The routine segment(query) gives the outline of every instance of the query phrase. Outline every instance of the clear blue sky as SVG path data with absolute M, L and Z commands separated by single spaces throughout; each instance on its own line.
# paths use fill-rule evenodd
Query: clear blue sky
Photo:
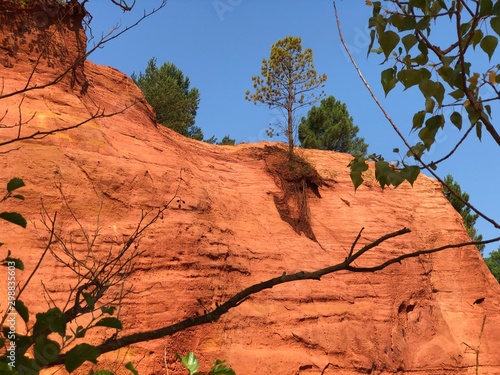
M 150 57 L 156 57 L 159 66 L 165 62 L 172 62 L 188 76 L 192 86 L 199 89 L 201 98 L 195 124 L 201 127 L 206 138 L 214 135 L 220 139 L 228 134 L 238 142 L 256 142 L 267 138 L 265 131 L 273 120 L 274 113 L 265 106 L 256 106 L 244 99 L 244 92 L 252 88 L 251 77 L 259 74 L 262 58 L 268 58 L 271 45 L 281 38 L 290 35 L 302 37 L 303 48 L 312 48 L 317 72 L 328 75 L 325 92 L 344 102 L 360 131 L 358 135 L 365 138 L 371 153 L 383 154 L 386 159 L 398 159 L 391 151 L 396 147 L 404 151 L 404 146 L 369 95 L 343 50 L 336 26 L 332 0 L 169 0 L 165 8 L 122 36 L 92 54 L 90 60 L 99 64 L 113 66 L 128 75 L 143 72 Z M 410 134 L 412 115 L 423 107 L 423 99 L 410 90 L 403 92 L 395 89 L 385 98 L 380 84 L 381 58 L 376 55 L 366 56 L 369 40 L 367 25 L 372 10 L 362 0 L 337 1 L 344 37 L 364 75 L 395 122 L 414 145 L 418 140 L 417 134 Z M 441 164 L 437 171 L 443 178 L 449 172 L 470 195 L 473 204 L 498 221 L 500 217 L 499 175 L 500 149 L 484 130 L 482 143 L 474 136 L 468 139 L 451 161 Z M 106 0 L 94 0 L 86 4 L 87 9 L 93 16 L 91 27 L 96 40 L 119 22 L 122 28 L 130 24 L 148 10 L 159 4 L 159 0 L 139 0 L 133 12 L 123 13 Z M 437 136 L 437 141 L 424 160 L 429 162 L 447 154 L 461 134 L 450 124 Z M 498 231 L 481 219 L 476 226 L 485 239 L 500 235 Z M 486 252 L 498 249 L 498 244 L 488 245 Z M 493 104 L 493 111 L 500 109 L 498 104 Z

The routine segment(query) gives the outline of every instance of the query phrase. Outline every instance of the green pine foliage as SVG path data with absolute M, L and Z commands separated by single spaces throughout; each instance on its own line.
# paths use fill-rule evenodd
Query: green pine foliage
M 207 139 L 203 140 L 204 142 L 212 144 L 221 145 L 235 145 L 236 141 L 235 139 L 230 138 L 230 136 L 229 135 L 225 135 L 222 140 L 219 142 L 217 137 L 213 136 Z
M 221 141 L 216 144 L 220 145 L 235 145 L 236 140 L 229 137 L 231 136 L 227 135 L 226 136 L 225 135 Z
M 319 107 L 314 106 L 308 113 L 306 117 L 303 117 L 298 129 L 299 140 L 304 148 L 309 148 L 342 152 L 349 153 L 359 152 L 364 155 L 366 154 L 368 147 L 363 138 L 356 137 L 360 127 L 354 125 L 353 119 L 349 114 L 346 104 L 336 100 L 333 96 L 329 96 L 321 101 Z
M 483 237 L 479 234 L 474 226 L 479 216 L 480 215 L 472 213 L 470 208 L 466 206 L 463 202 L 450 192 L 448 188 L 444 186 L 444 193 L 446 197 L 450 202 L 455 209 L 462 217 L 464 225 L 470 237 L 473 241 L 482 241 Z M 445 178 L 444 181 L 451 189 L 465 201 L 468 202 L 470 197 L 466 192 L 462 192 L 460 185 L 455 181 L 452 176 L 448 174 Z M 482 255 L 485 245 L 484 244 L 476 246 Z
M 156 58 L 152 57 L 149 61 L 144 73 L 140 72 L 138 77 L 133 73 L 131 78 L 143 92 L 149 104 L 155 109 L 156 113 L 157 121 L 163 125 L 168 127 L 185 136 L 191 137 L 199 140 L 203 139 L 203 134 L 200 128 L 194 126 L 197 111 L 200 99 L 199 91 L 195 88 L 189 88 L 190 84 L 190 80 L 174 64 L 166 62 L 158 68 L 156 62 Z
M 260 103 L 266 105 L 270 108 L 279 110 L 283 115 L 285 121 L 276 123 L 268 132 L 270 136 L 283 134 L 288 138 L 289 154 L 293 154 L 294 142 L 298 119 L 296 117 L 297 109 L 314 104 L 324 93 L 316 94 L 316 90 L 322 87 L 327 78 L 325 74 L 319 75 L 314 68 L 312 49 L 303 49 L 300 37 L 289 36 L 277 41 L 271 48 L 270 59 L 264 59 L 261 68 L 261 75 L 252 77 L 254 92 L 246 91 L 245 98 L 255 104 Z
M 485 258 L 484 259 L 485 262 L 495 278 L 500 282 L 500 246 L 497 251 L 493 251 L 491 252 L 489 257 Z

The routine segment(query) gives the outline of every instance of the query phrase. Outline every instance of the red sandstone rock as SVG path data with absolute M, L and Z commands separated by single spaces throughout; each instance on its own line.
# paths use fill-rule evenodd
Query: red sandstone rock
M 78 128 L 37 140 L 15 143 L 1 149 L 0 163 L 3 182 L 13 177 L 23 178 L 27 186 L 23 190 L 25 202 L 3 202 L 2 210 L 19 210 L 29 221 L 26 231 L 0 221 L 1 242 L 26 264 L 26 271 L 17 273 L 20 281 L 26 278 L 45 249 L 41 240 L 47 237 L 40 223 L 41 202 L 50 216 L 58 212 L 57 229 L 83 255 L 86 241 L 54 185 L 59 185 L 80 224 L 90 235 L 99 227 L 96 254 L 118 248 L 127 239 L 141 218 L 141 212 L 164 204 L 177 193 L 180 198 L 144 235 L 139 246 L 145 251 L 127 282 L 138 292 L 125 300 L 120 315 L 125 327 L 121 335 L 165 326 L 212 308 L 247 286 L 284 273 L 313 270 L 343 261 L 360 229 L 364 227 L 358 248 L 389 232 L 408 227 L 413 232 L 386 242 L 357 261 L 356 265 L 374 265 L 401 254 L 469 240 L 460 218 L 443 195 L 440 185 L 421 174 L 413 188 L 408 185 L 382 191 L 371 177 L 355 192 L 348 176 L 349 155 L 312 150 L 302 151 L 328 185 L 320 188 L 321 198 L 308 192 L 311 226 L 318 243 L 298 234 L 280 218 L 272 196 L 280 191 L 261 157 L 266 143 L 221 147 L 190 140 L 154 123 L 151 108 L 141 102 L 113 117 L 92 120 Z M 226 358 L 238 374 L 319 374 L 331 362 L 323 374 L 476 374 L 476 359 L 479 374 L 500 374 L 500 287 L 472 246 L 407 260 L 372 274 L 342 272 L 326 276 L 320 281 L 306 281 L 282 285 L 253 296 L 215 323 L 180 332 L 172 337 L 143 343 L 105 355 L 101 366 L 109 369 L 131 360 L 142 375 L 165 374 L 164 361 L 168 361 L 169 374 L 183 373 L 173 354 L 193 350 L 206 369 L 215 358 Z M 140 90 L 121 72 L 87 62 L 80 72 L 89 84 L 86 91 L 63 84 L 27 93 L 22 104 L 23 119 L 35 118 L 23 126 L 22 134 L 80 123 L 99 110 L 108 114 L 122 110 L 142 97 Z M 23 298 L 32 315 L 47 309 L 47 292 L 62 309 L 68 285 L 75 283 L 75 276 L 47 255 Z M 23 85 L 32 66 L 28 57 L 0 67 L 5 94 Z M 17 123 L 20 95 L 0 100 L 7 112 L 2 124 Z M 93 344 L 100 343 L 106 331 L 94 330 L 89 337 Z M 13 138 L 18 129 L 0 131 L 1 140 Z M 10 52 L 0 51 L 5 62 Z M 5 270 L 0 268 L 0 278 L 5 281 Z M 5 309 L 5 298 L 1 298 L 0 309 Z

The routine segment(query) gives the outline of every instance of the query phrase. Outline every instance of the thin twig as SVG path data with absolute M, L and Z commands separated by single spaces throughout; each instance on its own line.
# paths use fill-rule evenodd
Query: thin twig
M 55 224 L 57 216 L 57 212 L 51 220 L 52 225 L 49 232 L 49 238 L 47 244 L 38 261 L 34 268 L 25 282 L 21 288 L 20 286 L 19 292 L 16 297 L 16 300 L 19 300 L 23 292 L 26 288 L 30 282 L 32 278 L 39 268 L 45 256 L 49 250 L 51 245 L 52 245 L 52 241 L 54 237 L 55 228 Z M 7 316 L 7 310 L 0 322 L 0 326 L 4 326 L 3 325 Z

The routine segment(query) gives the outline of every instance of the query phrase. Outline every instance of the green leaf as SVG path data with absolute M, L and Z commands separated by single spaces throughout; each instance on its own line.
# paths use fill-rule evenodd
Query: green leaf
M 469 21 L 460 25 L 460 30 L 461 36 L 464 36 L 470 29 L 471 25 L 471 21 Z
M 479 43 L 482 39 L 484 35 L 481 29 L 476 29 L 471 39 L 471 42 L 474 49 Z
M 44 334 L 48 329 L 52 332 L 59 333 L 63 337 L 65 336 L 66 324 L 66 318 L 59 308 L 55 307 L 50 309 L 44 313 L 40 313 L 36 314 L 36 321 L 33 330 L 33 335 Z
M 13 263 L 15 268 L 20 270 L 24 270 L 24 266 L 23 262 L 19 259 L 10 257 L 10 255 L 11 253 L 9 249 L 8 254 L 8 255 L 4 260 L 2 264 L 2 265 L 7 267 Z
M 108 307 L 103 306 L 102 308 L 101 306 L 101 311 L 104 315 L 105 314 L 113 315 L 115 310 L 116 310 L 116 307 L 112 306 Z
M 189 371 L 189 375 L 191 375 L 196 374 L 199 368 L 199 362 L 193 352 L 189 352 L 185 357 L 183 357 L 176 353 L 177 358 L 181 361 L 184 367 Z
M 497 35 L 500 35 L 500 17 L 493 17 L 495 18 L 491 18 L 490 21 L 491 28 L 494 30 Z
M 429 80 L 424 80 L 426 81 L 421 81 L 419 84 L 419 88 L 423 95 L 427 98 L 431 97 L 434 93 L 436 89 L 435 84 L 433 81 Z
M 462 115 L 456 111 L 452 113 L 450 117 L 451 122 L 460 130 L 461 130 L 462 126 Z
M 13 195 L 12 198 L 19 199 L 19 200 L 23 200 L 25 199 L 23 195 L 17 194 L 15 195 Z
M 500 16 L 500 4 L 497 0 L 493 6 L 492 11 L 492 15 L 499 16 Z
M 480 121 L 479 120 L 476 124 L 476 134 L 479 140 L 481 141 L 482 131 L 482 122 Z
M 413 184 L 419 175 L 420 173 L 420 168 L 417 166 L 405 166 L 400 172 L 403 178 L 406 180 L 413 186 Z
M 389 183 L 387 177 L 387 176 L 390 171 L 390 166 L 388 162 L 384 161 L 378 161 L 376 162 L 375 163 L 375 176 L 377 181 L 379 182 L 382 189 L 387 185 L 388 187 Z
M 68 372 L 72 372 L 82 365 L 85 361 L 89 361 L 95 364 L 97 363 L 97 359 L 100 354 L 98 350 L 94 346 L 84 343 L 83 343 L 76 346 L 70 350 L 66 354 L 65 363 L 65 367 Z
M 100 326 L 119 329 L 123 329 L 123 326 L 120 320 L 114 317 L 107 317 L 103 318 L 96 323 L 95 326 Z
M 472 125 L 476 124 L 480 117 L 480 113 L 475 110 L 474 109 L 471 104 L 470 104 L 465 107 L 467 111 L 468 117 L 471 124 Z
M 416 22 L 414 17 L 409 16 L 405 16 L 402 23 L 401 28 L 399 31 L 413 30 L 416 26 Z
M 480 3 L 480 10 L 479 15 L 482 16 L 486 16 L 491 14 L 492 10 L 492 1 L 490 0 L 481 0 Z
M 213 363 L 211 371 L 212 375 L 236 375 L 233 369 L 225 365 L 224 366 L 225 360 L 217 360 Z
M 24 228 L 26 228 L 27 223 L 23 216 L 20 214 L 16 212 L 1 212 L 0 214 L 0 218 L 1 218 L 7 221 L 20 226 Z
M 34 347 L 34 352 L 35 360 L 39 365 L 44 366 L 49 363 L 57 359 L 61 349 L 59 344 L 55 341 L 48 339 L 47 336 L 42 335 L 37 338 Z
M 95 301 L 91 294 L 84 292 L 82 292 L 82 296 L 83 296 L 86 302 L 88 307 L 92 310 L 94 309 L 95 305 Z
M 412 34 L 407 34 L 409 35 L 405 35 L 402 39 L 402 42 L 405 48 L 407 54 L 409 52 L 413 46 L 417 43 L 417 38 Z M 412 19 L 413 19 L 413 17 L 409 17 Z
M 450 67 L 450 66 L 454 60 L 455 60 L 456 56 L 443 56 L 442 58 L 441 56 L 441 61 L 442 61 L 444 65 L 442 68 L 449 69 L 452 71 L 452 70 Z
M 396 27 L 400 32 L 402 27 L 403 21 L 403 15 L 395 13 L 388 18 L 389 25 L 390 24 L 391 24 L 395 27 Z
M 409 69 L 401 71 L 398 75 L 398 79 L 403 83 L 406 89 L 423 81 L 428 81 L 431 76 L 431 74 L 427 69 L 423 68 L 418 70 L 413 69 Z M 403 73 L 405 74 L 400 74 Z
M 27 323 L 29 320 L 29 313 L 28 309 L 25 305 L 21 300 L 16 300 L 15 303 L 15 308 L 16 310 L 24 321 Z
M 85 335 L 87 330 L 82 327 L 84 326 L 78 326 L 75 333 L 75 338 L 83 338 Z
M 419 54 L 413 59 L 411 60 L 413 61 L 419 65 L 421 65 L 422 66 L 427 64 L 429 60 L 427 54 Z
M 462 89 L 458 89 L 448 94 L 451 96 L 455 99 L 458 100 L 462 99 L 464 96 L 465 95 L 463 90 Z
M 440 82 L 436 82 L 435 85 L 435 90 L 433 95 L 436 100 L 437 101 L 439 106 L 441 106 L 444 99 L 445 89 L 442 83 Z
M 114 375 L 114 373 L 108 370 L 101 370 L 94 372 L 93 375 Z
M 375 37 L 376 32 L 375 31 L 375 30 L 371 30 L 370 33 L 370 43 L 367 52 L 367 58 L 372 49 L 374 43 Z
M 435 105 L 435 103 L 433 99 L 429 97 L 427 97 L 425 103 L 425 111 L 428 113 L 433 113 Z
M 389 30 L 382 33 L 379 37 L 379 43 L 382 49 L 387 60 L 390 54 L 397 45 L 399 42 L 400 38 L 398 34 L 393 31 Z
M 489 105 L 485 105 L 484 108 L 485 108 L 487 112 L 489 117 L 491 118 L 491 106 Z
M 7 184 L 7 190 L 9 193 L 15 190 L 24 186 L 26 186 L 25 185 L 22 179 L 18 178 L 12 178 Z
M 422 156 L 424 151 L 425 151 L 425 145 L 422 143 L 420 142 L 410 148 L 412 149 L 408 151 L 406 155 L 409 157 L 415 157 L 415 154 L 417 157 L 421 157 Z
M 424 16 L 417 22 L 416 27 L 416 28 L 420 30 L 424 30 L 429 26 L 431 19 L 432 18 L 428 16 Z
M 132 363 L 133 362 L 128 362 L 125 366 L 125 368 L 129 370 L 134 375 L 139 375 L 138 371 L 135 368 Z
M 480 46 L 483 50 L 488 56 L 490 61 L 498 43 L 498 41 L 497 37 L 491 35 L 487 35 L 481 40 L 480 45 Z
M 426 126 L 419 132 L 418 136 L 423 142 L 427 149 L 429 150 L 432 145 L 435 141 L 435 136 L 440 127 L 444 124 L 444 120 L 443 115 L 437 115 L 430 118 L 425 122 Z
M 354 159 L 350 162 L 348 166 L 351 170 L 350 172 L 350 176 L 354 186 L 355 190 L 363 183 L 362 173 L 369 169 L 366 163 L 366 158 L 362 155 L 355 155 Z
M 387 186 L 397 183 L 395 184 L 399 185 L 402 181 L 402 180 L 398 183 L 393 177 L 394 172 L 391 168 L 389 163 L 385 161 L 376 161 L 375 164 L 375 176 L 381 187 L 383 190 Z
M 0 361 L 0 372 L 1 374 L 10 375 L 20 375 L 20 373 L 15 369 L 17 368 L 9 366 L 6 362 Z M 3 347 L 3 343 L 2 345 L 0 347 Z
M 381 80 L 384 91 L 386 96 L 395 86 L 397 82 L 397 80 L 394 76 L 395 72 L 394 68 L 389 68 L 381 72 Z
M 420 129 L 422 127 L 425 117 L 426 112 L 424 111 L 420 111 L 416 113 L 415 114 L 413 117 L 413 123 L 412 130 Z

